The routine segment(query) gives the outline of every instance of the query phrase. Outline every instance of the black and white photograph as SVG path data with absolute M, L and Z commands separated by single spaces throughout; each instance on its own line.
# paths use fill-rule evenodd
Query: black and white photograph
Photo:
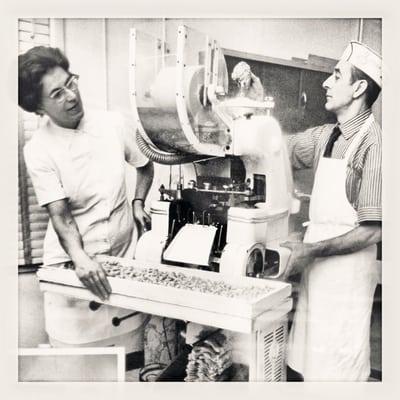
M 170 388 L 195 390 L 197 397 L 211 383 L 215 394 L 230 387 L 231 399 L 239 397 L 234 388 L 257 388 L 257 394 L 277 383 L 294 397 L 309 384 L 324 390 L 329 399 L 329 384 L 352 384 L 365 392 L 376 390 L 390 374 L 383 351 L 388 330 L 383 328 L 387 299 L 385 271 L 397 264 L 392 256 L 385 257 L 386 235 L 385 180 L 386 113 L 385 90 L 387 71 L 383 15 L 361 12 L 344 15 L 281 16 L 255 15 L 178 16 L 143 14 L 72 16 L 68 13 L 20 13 L 14 21 L 16 45 L 11 68 L 15 76 L 15 140 L 17 235 L 15 310 L 15 329 L 16 385 L 90 385 L 103 384 L 139 388 Z

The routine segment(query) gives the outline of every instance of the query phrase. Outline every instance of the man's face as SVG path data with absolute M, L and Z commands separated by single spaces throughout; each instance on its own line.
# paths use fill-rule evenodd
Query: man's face
M 337 113 L 346 110 L 353 101 L 354 88 L 353 86 L 351 73 L 352 67 L 350 63 L 343 61 L 339 61 L 339 63 L 335 66 L 334 71 L 330 77 L 323 83 L 323 87 L 326 91 L 326 100 L 325 107 L 327 111 L 331 111 Z
M 64 128 L 75 129 L 79 123 L 84 114 L 82 103 L 79 91 L 77 87 L 74 90 L 66 89 L 65 86 L 69 81 L 72 76 L 60 67 L 56 67 L 48 72 L 42 77 L 42 96 L 41 103 L 39 110 L 50 117 L 54 123 Z M 54 98 L 51 98 L 54 94 L 58 95 Z

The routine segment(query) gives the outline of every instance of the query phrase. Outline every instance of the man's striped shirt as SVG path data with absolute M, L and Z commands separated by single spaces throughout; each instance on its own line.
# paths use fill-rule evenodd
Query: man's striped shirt
M 364 133 L 358 147 L 350 157 L 347 170 L 346 191 L 349 201 L 357 212 L 359 223 L 369 221 L 382 221 L 381 197 L 382 189 L 382 176 L 381 172 L 382 158 L 382 140 L 381 129 L 375 120 Z M 309 129 L 304 132 L 295 134 L 288 137 L 288 147 L 292 165 L 296 169 L 313 168 L 315 173 L 316 168 L 334 127 L 338 126 L 342 133 L 334 144 L 331 158 L 343 158 L 350 144 L 364 123 L 371 113 L 369 109 L 342 124 L 327 124 Z

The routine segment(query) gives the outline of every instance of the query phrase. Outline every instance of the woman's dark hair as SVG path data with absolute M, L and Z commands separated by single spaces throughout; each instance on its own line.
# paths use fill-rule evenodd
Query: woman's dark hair
M 381 90 L 381 89 L 378 84 L 362 71 L 356 67 L 352 65 L 351 74 L 352 79 L 352 83 L 358 80 L 364 80 L 367 82 L 366 97 L 366 103 L 368 107 L 371 107 L 378 97 Z
M 29 50 L 18 57 L 18 103 L 20 107 L 29 112 L 36 112 L 39 106 L 41 100 L 42 86 L 42 78 L 48 71 L 56 67 L 60 67 L 69 72 L 69 61 L 59 49 L 50 47 L 38 46 Z

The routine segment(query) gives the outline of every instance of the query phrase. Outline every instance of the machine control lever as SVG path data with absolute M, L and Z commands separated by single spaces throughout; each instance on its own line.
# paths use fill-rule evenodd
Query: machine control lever
M 101 307 L 102 305 L 103 304 L 94 301 L 90 301 L 89 303 L 89 307 L 91 311 L 95 311 Z
M 207 217 L 207 224 L 210 225 L 211 225 L 212 220 L 211 218 L 211 214 L 209 212 L 205 211 L 203 211 L 202 216 L 202 224 L 205 225 L 206 225 L 206 215 Z
M 176 219 L 173 219 L 171 227 L 170 238 L 171 240 L 174 234 L 176 222 Z
M 217 226 L 218 231 L 219 229 L 218 238 L 217 250 L 220 250 L 221 246 L 222 237 L 222 233 L 223 225 L 222 225 L 218 223 Z
M 121 317 L 116 317 L 112 318 L 112 324 L 115 326 L 119 326 L 121 322 L 138 314 L 140 313 L 137 311 L 134 312 L 126 315 L 127 316 Z
M 196 224 L 197 220 L 197 217 L 195 212 L 193 210 L 192 213 L 192 224 Z M 189 221 L 189 218 L 188 219 Z

